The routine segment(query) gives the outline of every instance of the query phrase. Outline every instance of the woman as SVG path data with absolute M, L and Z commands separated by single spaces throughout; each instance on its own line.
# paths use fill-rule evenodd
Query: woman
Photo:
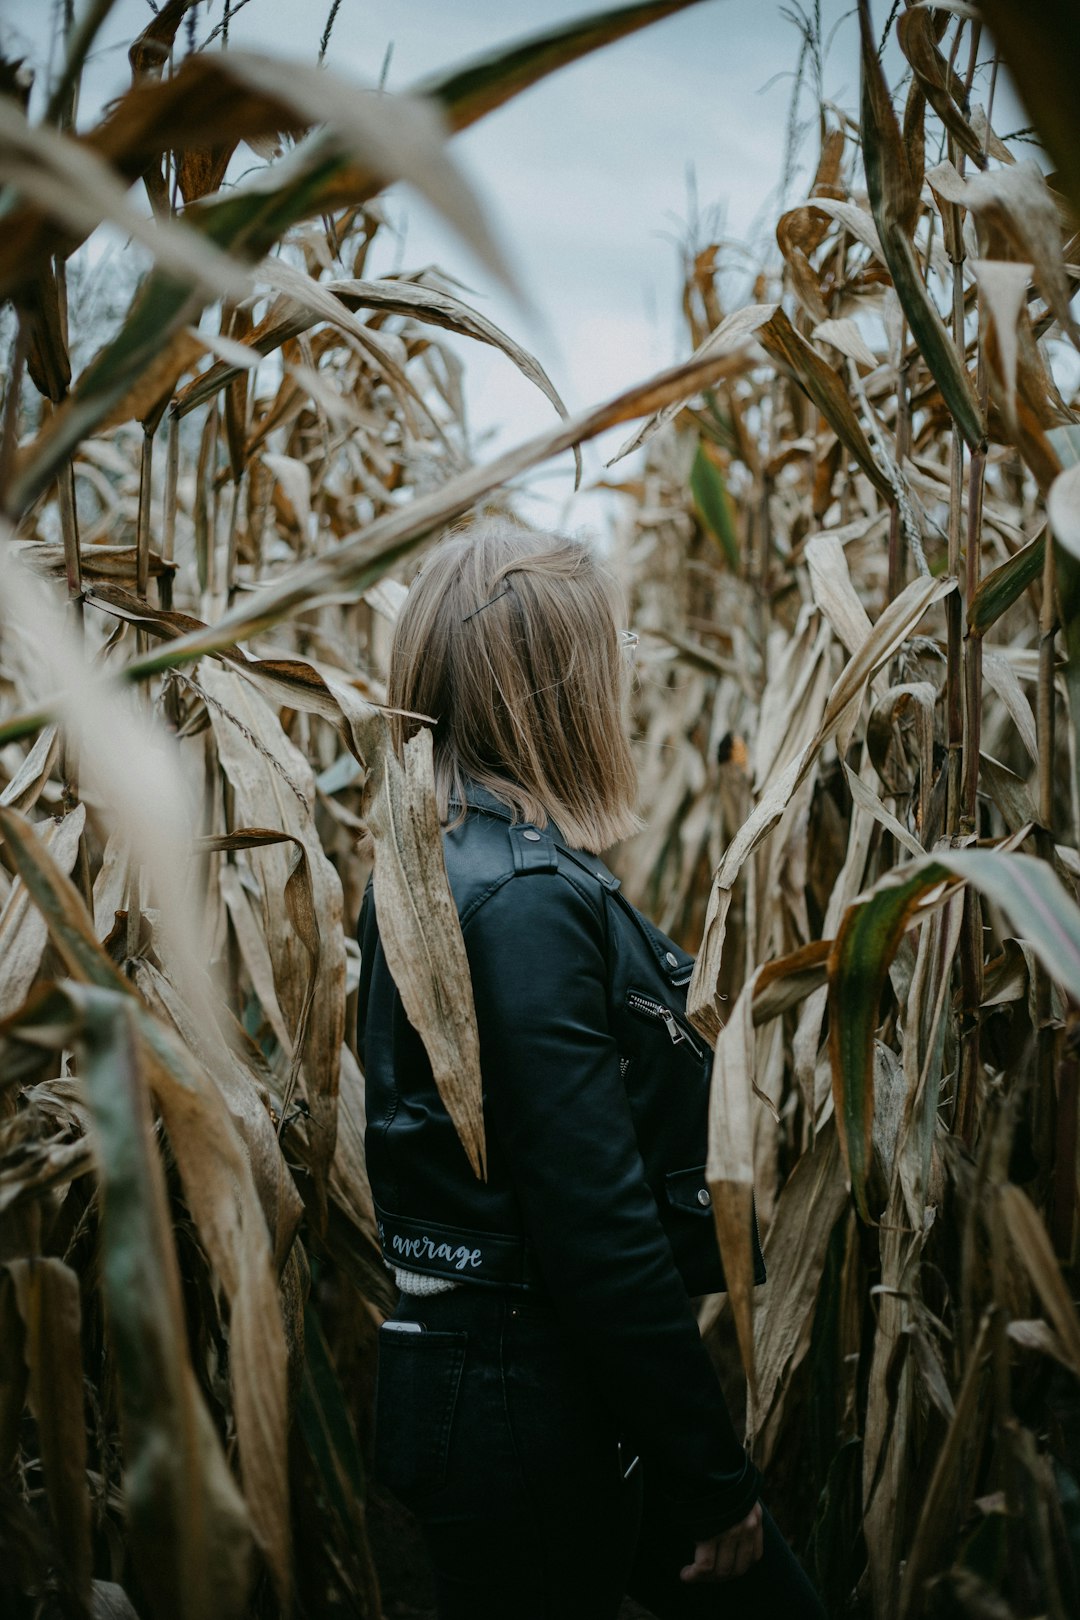
M 395 1315 L 380 1329 L 375 1472 L 419 1518 L 430 1554 L 441 1620 L 608 1620 L 629 1591 L 660 1616 L 754 1613 L 774 1598 L 787 1617 L 821 1613 L 810 1587 L 759 1501 L 760 1476 L 738 1442 L 696 1323 L 690 1297 L 724 1288 L 704 1174 L 710 1054 L 684 1015 L 692 959 L 628 904 L 598 853 L 634 830 L 635 774 L 621 713 L 625 676 L 611 585 L 585 546 L 493 520 L 440 543 L 413 585 L 395 630 L 387 701 L 396 709 L 434 717 L 435 777 L 447 870 L 468 951 L 480 1039 L 488 1160 L 487 1181 L 475 1179 L 385 965 L 370 888 L 361 918 L 360 1049 L 367 1077 L 367 1160 L 383 1251 L 402 1293 Z M 399 742 L 418 722 L 399 716 Z

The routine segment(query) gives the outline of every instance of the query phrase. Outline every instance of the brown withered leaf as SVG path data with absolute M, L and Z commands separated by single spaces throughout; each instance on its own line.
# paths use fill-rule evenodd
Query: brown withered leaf
M 38 973 L 48 934 L 46 919 L 34 902 L 25 882 L 18 880 L 0 912 L 0 959 L 3 963 L 3 972 L 0 976 L 0 1018 L 10 1015 L 22 1004 Z M 49 849 L 55 864 L 68 877 L 74 867 L 86 819 L 85 808 L 82 804 L 58 822 L 50 821 L 34 824 L 34 830 Z
M 923 149 L 921 104 L 915 111 L 913 124 L 902 135 L 877 51 L 867 0 L 858 0 L 862 52 L 861 117 L 864 165 L 869 197 L 883 252 L 899 299 L 922 356 L 970 447 L 978 448 L 985 440 L 985 424 L 975 388 L 927 289 L 912 241 L 921 201 Z
M 133 995 L 73 985 L 65 993 L 80 1021 L 74 1033 L 93 1115 L 102 1201 L 104 1287 L 123 1418 L 126 1505 L 135 1567 L 154 1614 L 165 1620 L 207 1620 L 212 1613 L 238 1620 L 246 1605 L 251 1576 L 249 1520 L 191 1364 L 164 1172 L 154 1135 L 145 1068 L 147 1049 L 139 1038 L 140 1007 Z M 143 1012 L 147 1028 L 156 1022 Z
M 1074 1372 L 1080 1377 L 1080 1319 L 1043 1223 L 1027 1195 L 1013 1184 L 1007 1183 L 998 1191 L 1006 1227 L 1019 1259 L 1027 1272 Z
M 1029 161 L 962 178 L 947 160 L 927 172 L 926 181 L 937 195 L 972 212 L 978 224 L 985 258 L 1030 262 L 1034 279 L 1065 333 L 1080 347 L 1080 330 L 1073 318 L 1070 305 L 1073 291 L 1062 259 L 1063 227 L 1059 209 L 1038 166 Z
M 892 487 L 875 458 L 852 405 L 844 381 L 835 370 L 792 325 L 779 307 L 757 333 L 758 339 L 773 358 L 790 370 L 879 493 L 887 500 L 892 499 Z
M 288 1606 L 291 1583 L 287 1455 L 286 1352 L 273 1257 L 248 1154 L 218 1085 L 156 1019 L 146 1015 L 139 1024 L 147 1077 L 170 1140 L 189 1209 L 229 1303 L 229 1373 L 234 1405 L 244 1495 L 255 1537 L 274 1576 L 283 1605 Z
M 303 1204 L 281 1150 L 271 1116 L 271 1099 L 265 1086 L 244 1056 L 242 1031 L 222 1012 L 220 1016 L 225 1031 L 208 1030 L 181 998 L 169 977 L 143 957 L 134 963 L 135 982 L 147 1004 L 167 1028 L 171 1027 L 202 1072 L 212 1074 L 234 1125 L 241 1136 L 272 1245 L 275 1269 L 279 1272 L 284 1265 L 303 1214 Z
M 309 298 L 318 298 L 318 306 L 298 301 L 296 294 L 304 292 L 304 284 L 296 275 L 283 290 L 294 295 L 277 301 L 264 318 L 244 336 L 243 342 L 260 355 L 270 354 L 329 314 L 324 299 L 334 299 L 348 313 L 365 308 L 407 316 L 474 339 L 499 349 L 545 394 L 561 417 L 567 417 L 566 407 L 543 367 L 531 354 L 493 322 L 459 298 L 441 289 L 390 277 L 379 281 L 341 280 L 319 283 L 317 293 L 309 291 Z M 178 394 L 175 407 L 182 414 L 209 397 L 229 379 L 243 375 L 236 357 L 226 356 L 188 383 Z M 281 262 L 276 260 L 272 272 L 280 278 Z
M 145 79 L 160 80 L 167 64 L 180 24 L 197 0 L 166 0 L 129 47 L 128 58 L 135 83 Z
M 713 881 L 701 947 L 688 991 L 687 1008 L 694 1023 L 713 1040 L 721 1027 L 715 999 L 719 984 L 724 940 L 733 886 L 747 858 L 774 828 L 826 743 L 831 740 L 862 697 L 871 678 L 899 649 L 931 605 L 955 588 L 955 581 L 947 577 L 914 579 L 886 608 L 832 687 L 816 733 L 769 783 L 754 808 L 728 844 Z
M 43 728 L 18 769 L 0 795 L 0 805 L 25 813 L 33 808 L 50 776 L 59 751 L 58 729 L 54 724 Z
M 286 843 L 293 844 L 294 855 L 285 881 L 283 895 L 287 915 L 307 957 L 307 970 L 300 999 L 296 1025 L 290 1033 L 291 1061 L 289 1080 L 281 1107 L 283 1117 L 289 1108 L 302 1064 L 321 958 L 321 938 L 306 847 L 299 837 L 271 828 L 240 827 L 227 834 L 206 836 L 198 841 L 196 848 L 221 852 L 256 849 Z
M 985 1383 L 989 1321 L 984 1318 L 971 1351 L 955 1403 L 954 1415 L 936 1461 L 930 1484 L 924 1496 L 902 1580 L 901 1613 L 911 1612 L 923 1589 L 923 1582 L 947 1563 L 959 1516 L 967 1505 L 978 1448 L 975 1442 L 986 1418 L 986 1403 L 981 1400 Z
M 757 978 L 756 972 L 746 983 L 716 1043 L 709 1102 L 707 1180 L 730 1305 L 733 1313 L 741 1358 L 747 1379 L 751 1411 L 757 1405 L 758 1395 L 753 1326 L 754 1260 L 751 1240 L 754 1173 L 752 1094 L 754 1087 L 755 1043 L 753 1004 Z
M 111 987 L 67 981 L 39 992 L 8 1031 L 77 1052 L 81 1092 L 86 1101 L 99 1184 L 101 1274 L 109 1328 L 110 1354 L 122 1421 L 125 1507 L 132 1559 L 150 1611 L 163 1620 L 241 1619 L 251 1585 L 250 1534 L 246 1511 L 191 1364 L 164 1172 L 155 1135 L 145 1068 L 150 1053 L 140 1037 L 145 1033 L 156 1044 L 165 1034 L 125 981 L 116 976 Z M 39 851 L 35 864 L 42 883 L 62 891 L 64 882 Z M 77 1407 L 79 1429 L 84 1429 L 81 1375 L 70 1404 Z M 79 1355 L 68 1347 L 68 1361 L 78 1370 Z M 56 1399 L 56 1418 L 64 1416 L 64 1400 Z M 99 975 L 108 981 L 111 963 Z M 66 1341 L 57 1331 L 57 1350 Z
M 972 266 L 980 292 L 980 313 L 983 324 L 983 352 L 986 357 L 995 404 L 1007 423 L 1014 443 L 1019 439 L 1016 401 L 1018 362 L 1018 323 L 1026 305 L 1027 287 L 1033 268 L 1030 264 L 1004 261 L 978 260 Z
M 266 845 L 252 865 L 261 888 L 264 932 L 269 946 L 278 1000 L 294 1039 L 307 1027 L 307 1038 L 299 1058 L 304 1094 L 310 1111 L 309 1136 L 317 1208 L 324 1209 L 325 1183 L 334 1150 L 338 1072 L 344 1032 L 344 988 L 345 958 L 340 877 L 323 852 L 314 820 L 315 782 L 308 762 L 285 734 L 276 715 L 263 698 L 234 672 L 208 661 L 201 670 L 201 683 L 213 701 L 209 709 L 221 766 L 232 786 L 238 826 L 276 829 L 303 846 L 310 883 L 310 902 L 301 904 L 301 878 L 293 878 L 290 857 L 282 843 Z M 281 898 L 292 878 L 297 923 L 282 909 Z
M 291 1061 L 293 1054 L 292 1037 L 280 1008 L 273 978 L 273 968 L 266 940 L 237 865 L 222 863 L 218 875 L 219 887 L 233 927 L 240 955 L 263 1014 L 280 1045 Z
M 130 986 L 102 951 L 82 898 L 69 877 L 61 868 L 44 839 L 36 836 L 33 824 L 10 808 L 0 807 L 0 831 L 10 861 L 25 884 L 27 892 L 47 926 L 53 946 L 59 953 L 69 973 L 78 979 L 130 994 Z
M 87 1452 L 82 1359 L 80 1287 L 78 1275 L 58 1258 L 42 1257 L 9 1261 L 7 1267 L 24 1330 L 23 1351 L 29 1376 L 28 1395 L 37 1426 L 44 1482 L 66 1578 L 78 1604 L 89 1602 L 91 1567 L 91 1513 L 87 1469 Z
M 834 1127 L 830 1122 L 819 1132 L 812 1149 L 802 1156 L 779 1195 L 765 1245 L 769 1282 L 754 1310 L 755 1363 L 758 1375 L 758 1400 L 749 1415 L 748 1429 L 751 1440 L 776 1426 L 770 1421 L 808 1348 L 826 1256 L 833 1229 L 848 1202 Z M 767 1466 L 767 1453 L 760 1460 Z
M 408 1018 L 422 1036 L 439 1093 L 457 1131 L 475 1175 L 486 1179 L 486 1154 L 478 1039 L 467 955 L 446 876 L 434 794 L 431 733 L 424 727 L 406 746 L 403 766 L 387 743 L 372 764 L 365 796 L 365 818 L 375 840 L 374 893 L 383 949 Z
M 80 548 L 81 576 L 88 585 L 121 582 L 133 584 L 136 578 L 137 556 L 136 547 L 104 544 Z M 66 578 L 64 547 L 58 543 L 24 543 L 19 548 L 20 559 L 36 573 L 55 579 Z M 165 563 L 158 552 L 151 550 L 146 554 L 149 578 L 160 578 L 163 574 L 172 572 L 172 565 Z
M 805 310 L 816 323 L 826 320 L 829 315 L 829 308 L 822 291 L 820 276 L 811 263 L 809 256 L 820 244 L 830 227 L 830 216 L 809 204 L 803 204 L 783 214 L 776 225 L 777 242 L 787 264 L 795 291 Z
M 917 7 L 902 12 L 897 21 L 897 36 L 926 98 L 960 148 L 981 168 L 986 168 L 986 157 L 981 140 L 961 110 L 961 104 L 966 102 L 963 81 L 937 48 L 936 19 L 928 9 Z

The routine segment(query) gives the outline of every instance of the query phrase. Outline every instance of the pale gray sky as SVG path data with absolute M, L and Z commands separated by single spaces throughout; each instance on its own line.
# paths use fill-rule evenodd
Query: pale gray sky
M 539 355 L 572 410 L 595 402 L 685 354 L 686 341 L 678 319 L 679 259 L 673 237 L 683 236 L 690 207 L 687 173 L 693 171 L 699 214 L 722 212 L 727 238 L 745 240 L 776 215 L 776 202 L 799 38 L 777 0 L 708 0 L 557 73 L 453 141 L 453 153 L 475 183 L 535 314 L 516 305 L 416 197 L 399 189 L 389 194 L 389 214 L 406 231 L 403 250 L 388 235 L 372 270 L 389 269 L 397 251 L 408 268 L 432 261 L 470 285 L 474 302 Z M 597 0 L 341 0 L 327 60 L 331 68 L 371 84 L 392 46 L 387 88 L 402 89 L 429 73 L 558 22 L 604 9 Z M 551 422 L 551 408 L 499 354 L 464 343 L 473 426 L 492 429 L 502 448 Z M 250 0 L 231 22 L 234 45 L 315 59 L 330 0 Z M 85 119 L 130 82 L 125 47 L 151 16 L 147 0 L 118 0 L 90 64 L 81 107 Z M 857 114 L 859 38 L 851 0 L 820 0 L 825 34 L 837 28 L 826 62 L 825 93 Z M 0 0 L 3 43 L 42 65 L 55 0 Z M 593 476 L 624 434 L 620 429 L 586 457 Z M 199 37 L 222 18 L 222 0 L 200 7 Z M 558 502 L 569 494 L 570 476 L 567 472 L 542 484 Z M 1008 107 L 994 121 L 1008 130 L 1025 121 Z M 805 195 L 805 168 L 791 191 L 792 202 Z M 889 9 L 878 0 L 879 26 Z

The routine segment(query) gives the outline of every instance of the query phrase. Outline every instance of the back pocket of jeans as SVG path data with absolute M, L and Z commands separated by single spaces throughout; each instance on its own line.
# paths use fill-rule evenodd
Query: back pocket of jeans
M 407 1506 L 442 1487 L 447 1479 L 452 1429 L 464 1365 L 467 1340 L 466 1332 L 412 1332 L 384 1326 L 380 1330 L 375 1403 L 374 1476 Z

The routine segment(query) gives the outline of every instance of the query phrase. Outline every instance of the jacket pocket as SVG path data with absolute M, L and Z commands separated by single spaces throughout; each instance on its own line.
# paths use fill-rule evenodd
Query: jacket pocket
M 465 1361 L 467 1338 L 466 1332 L 405 1331 L 384 1325 L 379 1331 L 375 1406 L 374 1471 L 376 1478 L 407 1506 L 440 1489 L 446 1483 L 454 1418 Z
M 668 1204 L 681 1213 L 712 1218 L 711 1195 L 706 1182 L 706 1169 L 705 1164 L 667 1173 L 665 1177 L 665 1190 Z M 751 1241 L 755 1284 L 760 1285 L 768 1279 L 761 1247 L 755 1205 L 751 1200 Z
M 701 1062 L 706 1056 L 701 1037 L 692 1032 L 685 1017 L 645 991 L 632 987 L 627 991 L 626 1006 L 635 1016 L 656 1026 L 664 1028 L 672 1046 L 682 1046 Z
M 666 1193 L 669 1204 L 681 1211 L 701 1216 L 711 1216 L 711 1196 L 707 1186 L 705 1165 L 666 1173 L 665 1181 Z

